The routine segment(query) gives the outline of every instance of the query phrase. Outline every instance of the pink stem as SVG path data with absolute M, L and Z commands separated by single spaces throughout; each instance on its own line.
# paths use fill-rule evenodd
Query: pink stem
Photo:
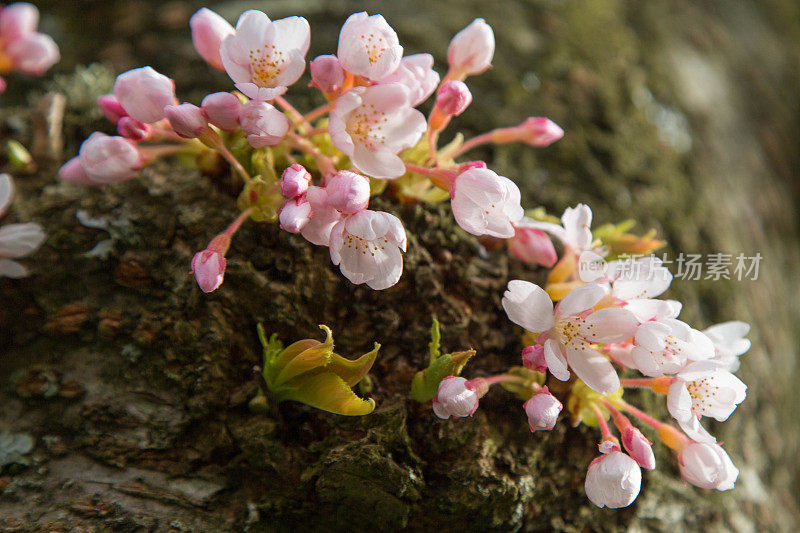
M 254 208 L 253 207 L 249 207 L 240 214 L 228 227 L 224 232 L 225 236 L 232 237 L 236 232 L 240 228 L 244 221 L 248 219 L 250 215 Z
M 331 110 L 333 109 L 334 105 L 333 103 L 328 103 L 317 108 L 313 110 L 307 114 L 302 118 L 302 122 L 309 123 L 323 116 Z
M 336 168 L 331 159 L 323 154 L 308 140 L 294 133 L 289 133 L 288 136 L 291 144 L 296 148 L 311 155 L 316 161 L 320 171 L 323 175 L 323 185 L 327 175 L 332 175 L 336 174 Z
M 461 147 L 456 150 L 452 157 L 454 158 L 474 148 L 483 144 L 487 144 L 492 142 L 492 136 L 493 132 L 492 131 L 476 136 L 468 140 L 461 145 Z
M 305 117 L 284 98 L 281 96 L 275 97 L 275 102 L 283 109 L 287 111 L 291 115 L 294 122 L 298 124 L 302 123 Z
M 611 432 L 602 412 L 596 405 L 592 404 L 592 407 L 595 413 L 604 440 L 615 440 L 615 438 Z

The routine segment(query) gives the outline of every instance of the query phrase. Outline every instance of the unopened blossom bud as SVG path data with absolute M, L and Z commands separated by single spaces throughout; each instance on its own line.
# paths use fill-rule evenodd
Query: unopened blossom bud
M 528 346 L 522 350 L 522 358 L 523 366 L 528 369 L 543 373 L 547 371 L 547 365 L 544 354 L 544 347 L 540 344 Z
M 57 45 L 51 37 L 41 33 L 35 32 L 16 39 L 7 45 L 4 52 L 10 58 L 16 71 L 33 76 L 40 76 L 60 60 L 60 53 Z
M 234 131 L 240 129 L 239 120 L 242 106 L 241 102 L 237 96 L 228 92 L 219 92 L 207 95 L 201 102 L 202 110 L 209 123 L 210 123 L 224 131 Z
M 212 250 L 207 249 L 195 254 L 192 260 L 192 271 L 199 286 L 206 293 L 214 291 L 222 284 L 226 267 L 226 260 L 223 254 Z
M 145 123 L 154 123 L 164 118 L 164 107 L 176 103 L 173 81 L 150 67 L 146 66 L 128 71 L 118 76 L 114 86 L 114 94 L 127 113 L 133 118 Z
M 90 179 L 83 166 L 80 161 L 79 157 L 74 157 L 68 161 L 59 169 L 58 174 L 61 179 L 70 183 L 82 185 L 99 185 Z
M 466 84 L 459 80 L 453 80 L 444 84 L 437 94 L 436 101 L 436 105 L 444 113 L 448 115 L 460 115 L 470 104 L 472 100 L 472 96 Z
M 652 471 L 656 467 L 656 462 L 650 441 L 644 436 L 640 430 L 632 425 L 628 425 L 622 432 L 622 443 L 628 453 L 636 462 L 641 467 Z
M 127 139 L 120 137 L 109 136 L 100 132 L 95 132 L 82 143 L 79 153 L 79 159 L 84 169 L 91 180 L 99 184 L 107 184 L 125 181 L 133 177 L 143 164 L 141 155 L 136 145 Z
M 351 214 L 366 209 L 369 202 L 370 194 L 370 186 L 368 178 L 362 175 L 347 171 L 340 171 L 334 177 L 330 179 L 326 187 L 328 194 L 326 202 L 330 206 L 345 214 Z
M 487 164 L 483 161 L 479 160 L 474 160 L 476 161 L 471 161 L 463 163 L 458 166 L 457 174 L 464 172 L 471 169 L 484 169 L 488 168 Z
M 32 4 L 25 2 L 15 2 L 0 9 L 0 34 L 5 42 L 9 42 L 35 32 L 38 25 L 39 17 L 38 9 Z
M 589 466 L 585 483 L 585 490 L 588 497 L 592 502 L 599 507 L 619 508 L 628 506 L 635 500 L 639 493 L 641 485 L 641 469 L 632 458 L 617 448 L 612 451 L 595 459 Z
M 533 395 L 523 406 L 528 418 L 529 427 L 532 432 L 539 430 L 551 430 L 555 425 L 559 414 L 563 408 L 561 402 L 550 393 L 547 387 L 543 387 L 541 391 Z
M 312 215 L 312 210 L 311 205 L 303 195 L 298 197 L 289 199 L 282 208 L 279 214 L 279 222 L 281 229 L 293 233 L 300 233 L 310 220 Z
M 146 139 L 150 131 L 150 126 L 128 116 L 122 116 L 117 123 L 117 131 L 121 136 L 134 141 L 140 141 Z
M 684 480 L 698 487 L 723 491 L 732 489 L 740 473 L 722 447 L 718 444 L 691 442 L 679 453 L 679 465 L 681 474 Z
M 341 88 L 345 80 L 345 72 L 338 59 L 335 55 L 320 55 L 310 62 L 311 85 L 315 87 L 327 95 L 336 95 Z
M 301 165 L 295 163 L 285 169 L 282 175 L 280 188 L 282 195 L 286 198 L 294 198 L 305 194 L 309 187 L 311 180 L 311 174 Z
M 436 395 L 433 399 L 433 411 L 439 418 L 447 419 L 451 416 L 456 418 L 463 417 L 472 416 L 477 409 L 481 395 L 477 387 L 472 383 L 464 378 L 455 376 L 450 376 L 443 379 L 440 384 Z
M 512 238 L 515 233 L 514 224 L 522 218 L 524 213 L 520 203 L 520 191 L 514 182 L 487 169 L 474 168 L 461 173 L 454 181 L 451 191 L 451 203 L 453 214 L 460 227 L 474 235 L 487 235 L 500 238 Z
M 192 40 L 196 50 L 201 57 L 214 68 L 224 71 L 224 67 L 220 55 L 220 47 L 222 42 L 227 36 L 235 33 L 234 28 L 224 19 L 212 10 L 204 7 L 197 11 L 190 19 L 189 23 L 191 30 Z
M 455 78 L 462 78 L 467 75 L 480 74 L 490 67 L 494 52 L 495 46 L 494 34 L 491 28 L 482 18 L 477 18 L 454 36 L 448 48 L 447 61 Z
M 509 252 L 517 258 L 527 263 L 544 266 L 550 268 L 554 266 L 557 260 L 557 254 L 552 241 L 546 233 L 538 229 L 526 227 L 524 222 L 529 219 L 524 219 L 515 225 L 515 234 L 508 242 Z
M 196 138 L 201 136 L 208 128 L 208 123 L 201 109 L 193 104 L 188 103 L 184 103 L 179 105 L 169 105 L 164 107 L 164 112 L 166 117 L 169 121 L 172 128 L 179 136 L 186 138 Z
M 115 124 L 123 117 L 129 115 L 113 94 L 108 94 L 98 97 L 97 102 L 98 105 L 108 120 Z
M 560 139 L 564 136 L 564 132 L 562 128 L 549 119 L 544 117 L 530 117 L 523 122 L 521 126 L 524 133 L 520 141 L 535 147 L 545 147 Z
M 280 144 L 290 128 L 289 119 L 281 112 L 271 105 L 263 101 L 253 100 L 241 107 L 240 124 L 246 135 L 249 144 L 254 148 L 263 148 Z

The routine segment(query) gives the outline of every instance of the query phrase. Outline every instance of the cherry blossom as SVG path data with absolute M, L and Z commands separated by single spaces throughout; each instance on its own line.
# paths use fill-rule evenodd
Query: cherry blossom
M 547 363 L 544 356 L 544 349 L 543 345 L 538 344 L 536 345 L 528 346 L 523 349 L 521 354 L 523 365 L 525 368 L 543 373 L 547 371 Z
M 59 176 L 64 180 L 80 184 L 100 185 L 123 182 L 135 176 L 138 171 L 143 165 L 142 156 L 134 143 L 122 137 L 109 136 L 101 132 L 95 132 L 81 145 L 79 156 L 67 162 L 59 171 Z
M 192 271 L 200 288 L 206 293 L 213 292 L 222 284 L 226 267 L 226 258 L 221 254 L 212 250 L 204 250 L 194 255 L 191 263 L 192 267 Z
M 583 203 L 576 206 L 566 208 L 561 218 L 561 225 L 549 222 L 531 220 L 525 223 L 527 228 L 539 229 L 548 233 L 562 242 L 566 249 L 578 255 L 584 251 L 591 250 L 593 241 L 591 230 L 592 212 L 590 208 Z
M 39 13 L 34 5 L 24 2 L 16 2 L 0 9 L 0 74 L 15 71 L 34 76 L 40 76 L 61 59 L 59 48 L 50 36 L 37 32 Z M 0 94 L 4 91 L 6 85 L 4 80 L 0 77 Z
M 189 22 L 193 44 L 201 57 L 214 68 L 220 70 L 225 70 L 220 55 L 220 48 L 223 41 L 227 36 L 234 34 L 234 29 L 226 20 L 210 9 L 204 7 L 199 10 L 191 17 Z
M 350 16 L 342 26 L 339 37 L 337 55 L 342 68 L 351 74 L 363 77 L 376 83 L 391 74 L 399 67 L 403 52 L 396 33 L 381 15 L 374 15 L 370 16 L 365 12 L 359 12 Z
M 436 97 L 436 106 L 446 115 L 459 115 L 465 111 L 472 101 L 472 95 L 468 87 L 464 82 L 457 80 L 453 80 L 443 84 Z
M 635 367 L 645 375 L 655 377 L 678 372 L 690 361 L 697 361 L 714 357 L 714 347 L 709 338 L 701 332 L 692 328 L 686 323 L 676 319 L 664 319 L 659 321 L 649 321 L 640 325 L 635 334 L 635 346 L 631 352 L 631 357 Z
M 641 482 L 641 470 L 634 459 L 620 451 L 618 447 L 613 447 L 611 451 L 607 452 L 594 460 L 589 466 L 585 482 L 585 490 L 588 498 L 598 507 L 619 508 L 628 506 L 634 501 L 640 492 Z
M 37 250 L 42 245 L 46 238 L 43 228 L 37 223 L 13 223 L 0 227 L 0 277 L 19 278 L 29 276 L 29 271 L 25 266 L 14 260 L 29 255 Z M 9 174 L 0 174 L 0 217 L 4 216 L 14 197 L 14 182 Z
M 383 290 L 396 284 L 402 274 L 403 262 L 401 251 L 405 253 L 407 243 L 405 231 L 399 219 L 389 213 L 367 210 L 363 210 L 345 217 L 332 228 L 330 236 L 330 253 L 333 264 L 340 266 L 341 273 L 354 284 L 365 283 L 374 290 Z
M 165 106 L 177 103 L 175 96 L 174 82 L 167 77 L 148 66 L 128 71 L 118 76 L 114 86 L 114 94 L 119 102 L 126 112 L 131 117 L 144 123 L 156 123 L 165 117 L 163 110 Z
M 239 122 L 242 106 L 241 102 L 237 96 L 231 93 L 225 92 L 220 92 L 207 95 L 201 102 L 201 108 L 208 122 L 225 131 L 234 131 L 238 130 L 240 126 Z
M 451 189 L 451 207 L 457 223 L 466 231 L 475 235 L 487 235 L 500 238 L 512 238 L 516 231 L 513 225 L 525 215 L 520 203 L 520 190 L 513 181 L 485 168 L 472 168 L 458 175 L 455 180 Z
M 310 85 L 316 87 L 328 97 L 333 97 L 338 96 L 338 93 L 345 81 L 345 73 L 337 57 L 333 55 L 322 55 L 315 58 L 310 64 L 311 81 Z
M 279 145 L 290 129 L 290 121 L 283 113 L 268 103 L 258 100 L 253 100 L 242 106 L 239 120 L 248 142 L 254 148 L 263 148 Z
M 310 173 L 301 165 L 295 163 L 286 168 L 282 174 L 280 187 L 282 195 L 286 198 L 294 198 L 305 194 L 309 187 L 312 178 Z
M 279 215 L 279 222 L 281 229 L 293 233 L 300 233 L 311 219 L 312 210 L 311 205 L 304 196 L 298 196 L 287 201 L 281 209 Z
M 569 377 L 568 365 L 586 385 L 602 395 L 616 391 L 620 385 L 619 377 L 606 356 L 592 347 L 592 343 L 620 342 L 630 338 L 636 329 L 638 322 L 630 312 L 620 308 L 607 308 L 592 312 L 592 308 L 605 296 L 605 290 L 597 284 L 588 284 L 577 288 L 568 293 L 555 308 L 550 298 L 542 288 L 530 282 L 519 280 L 511 280 L 502 300 L 502 305 L 510 320 L 529 331 L 541 334 L 536 342 L 544 342 L 544 353 L 549 371 L 558 379 L 566 381 Z
M 545 386 L 541 391 L 533 395 L 523 406 L 528 419 L 529 427 L 532 432 L 539 430 L 552 430 L 563 407 L 560 401 L 553 396 Z
M 452 416 L 458 418 L 470 416 L 471 417 L 478 408 L 480 396 L 479 392 L 474 385 L 464 378 L 456 376 L 451 376 L 443 379 L 440 384 L 437 393 L 433 399 L 433 411 L 439 418 L 448 419 Z
M 494 52 L 495 46 L 494 34 L 491 28 L 482 18 L 478 18 L 456 34 L 451 41 L 448 48 L 447 58 L 451 71 L 450 78 L 462 79 L 468 75 L 480 74 L 490 67 Z
M 409 91 L 410 105 L 415 107 L 427 100 L 439 84 L 440 76 L 433 68 L 434 58 L 429 54 L 415 54 L 402 58 L 396 71 L 381 80 L 381 84 L 392 83 L 399 83 L 405 86 Z
M 515 257 L 527 263 L 544 266 L 550 268 L 554 266 L 558 259 L 556 251 L 550 238 L 541 230 L 527 226 L 533 220 L 523 216 L 522 219 L 514 223 L 514 228 L 515 232 L 512 238 L 508 242 L 509 252 Z
M 201 136 L 208 128 L 208 122 L 201 108 L 190 103 L 184 103 L 179 105 L 169 105 L 164 107 L 164 113 L 174 131 L 180 136 L 186 138 L 196 138 Z
M 256 10 L 248 10 L 241 15 L 237 23 L 235 32 L 224 39 L 220 49 L 220 54 L 225 70 L 234 82 L 237 89 L 249 97 L 258 100 L 271 100 L 283 94 L 287 88 L 298 80 L 305 68 L 305 58 L 310 42 L 310 28 L 305 18 L 295 16 L 273 21 L 263 12 Z
M 401 150 L 415 145 L 426 129 L 426 122 L 422 113 L 411 107 L 409 91 L 404 85 L 395 83 L 368 87 L 357 87 L 344 94 L 336 100 L 335 109 L 331 112 L 329 130 L 333 144 L 351 159 L 354 166 L 362 172 L 370 176 L 380 178 L 395 178 L 405 173 L 405 166 L 402 159 L 396 154 Z
M 722 367 L 731 372 L 735 372 L 740 367 L 739 356 L 747 352 L 750 348 L 751 344 L 750 340 L 745 338 L 750 329 L 750 325 L 745 322 L 739 321 L 730 321 L 711 326 L 703 331 L 711 340 L 715 349 L 715 354 L 713 360 L 722 363 Z
M 684 480 L 700 488 L 713 489 L 724 491 L 733 489 L 735 483 L 739 475 L 739 471 L 723 448 L 719 444 L 709 443 L 692 442 L 685 447 L 679 455 L 679 466 L 681 474 Z
M 656 463 L 655 457 L 652 448 L 652 444 L 644 435 L 640 430 L 631 424 L 628 424 L 622 432 L 622 443 L 628 453 L 636 462 L 641 467 L 650 470 L 655 469 Z
M 635 315 L 640 322 L 676 318 L 680 312 L 682 304 L 675 300 L 662 300 L 654 299 L 669 288 L 673 277 L 660 259 L 654 256 L 631 259 L 609 261 L 606 266 L 607 271 L 605 275 L 610 284 L 610 293 L 614 299 L 625 302 L 625 307 Z M 593 256 L 602 260 L 599 255 L 587 251 L 580 255 L 580 265 L 585 264 L 586 258 Z M 581 280 L 588 281 L 586 273 L 581 270 L 580 274 Z
M 311 207 L 310 220 L 303 227 L 301 231 L 302 236 L 314 244 L 322 246 L 328 246 L 330 241 L 332 228 L 342 219 L 342 214 L 338 211 L 327 204 L 327 192 L 325 188 L 314 186 L 309 186 L 306 196 Z
M 352 214 L 357 212 L 366 208 L 369 202 L 370 194 L 370 186 L 368 178 L 356 173 L 345 171 L 340 171 L 330 179 L 326 187 L 328 195 L 326 201 L 328 205 L 336 209 L 344 214 Z

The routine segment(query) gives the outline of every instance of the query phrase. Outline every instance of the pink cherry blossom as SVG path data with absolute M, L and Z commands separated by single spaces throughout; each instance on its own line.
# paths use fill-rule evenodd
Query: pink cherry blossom
M 310 42 L 310 30 L 307 20 L 301 17 L 289 17 L 272 22 L 265 13 L 257 10 L 248 10 L 241 15 L 237 23 L 235 33 L 228 36 L 223 40 L 220 53 L 225 70 L 234 82 L 236 87 L 248 97 L 259 100 L 271 100 L 283 94 L 287 88 L 298 80 L 305 68 L 305 58 Z
M 448 48 L 447 58 L 451 71 L 451 78 L 462 79 L 468 75 L 480 74 L 490 67 L 494 52 L 495 46 L 494 34 L 491 28 L 482 18 L 478 18 L 456 34 L 451 41 Z
M 429 54 L 414 54 L 403 58 L 397 68 L 393 73 L 381 80 L 381 84 L 392 83 L 399 83 L 405 86 L 409 91 L 410 105 L 415 107 L 427 100 L 439 84 L 440 76 L 433 68 L 434 58 Z
M 61 167 L 58 172 L 59 178 L 67 182 L 79 185 L 84 185 L 99 186 L 101 184 L 94 181 L 89 177 L 81 162 L 79 157 L 73 157 L 64 164 Z
M 0 36 L 6 43 L 35 32 L 37 28 L 39 20 L 39 13 L 37 8 L 32 4 L 25 2 L 16 2 L 0 8 Z
M 655 457 L 652 448 L 652 444 L 639 429 L 629 423 L 621 435 L 623 444 L 627 452 L 636 462 L 641 467 L 650 470 L 655 469 L 656 463 Z
M 326 203 L 344 214 L 352 214 L 357 212 L 366 208 L 369 202 L 370 194 L 370 186 L 368 178 L 356 173 L 345 171 L 340 171 L 333 177 L 329 181 L 326 187 L 328 194 Z
M 659 321 L 652 321 L 644 322 L 637 330 L 635 336 L 635 346 L 631 352 L 631 356 L 635 367 L 645 375 L 655 377 L 678 372 L 689 362 L 710 359 L 714 354 L 713 344 L 704 334 L 685 323 L 676 319 L 664 319 Z
M 353 75 L 360 76 L 374 82 L 380 81 L 394 72 L 399 66 L 403 52 L 396 33 L 381 15 L 374 15 L 370 16 L 365 12 L 359 12 L 350 16 L 343 25 L 340 32 L 337 53 L 338 58 L 342 68 Z
M 526 226 L 531 219 L 525 217 L 515 223 L 514 224 L 515 235 L 508 241 L 509 252 L 517 258 L 527 263 L 544 266 L 551 269 L 557 260 L 557 255 L 553 244 L 550 238 L 541 230 Z
M 220 70 L 225 70 L 220 55 L 220 49 L 222 41 L 228 36 L 234 34 L 234 29 L 226 20 L 210 9 L 204 7 L 199 10 L 191 17 L 189 22 L 193 44 L 201 57 L 214 68 Z
M 750 350 L 751 342 L 744 337 L 749 333 L 750 325 L 745 322 L 739 321 L 730 321 L 711 326 L 703 331 L 713 343 L 715 350 L 715 354 L 712 359 L 721 363 L 722 367 L 730 372 L 735 372 L 740 367 L 739 356 Z
M 96 100 L 99 107 L 109 121 L 115 124 L 123 117 L 127 116 L 128 114 L 113 94 L 109 94 L 105 95 L 102 95 Z
M 444 419 L 448 419 L 452 416 L 458 418 L 470 416 L 471 417 L 478 408 L 480 396 L 478 391 L 474 385 L 464 378 L 456 376 L 449 376 L 442 380 L 433 401 L 433 410 L 437 417 Z
M 541 334 L 539 339 L 544 339 L 544 353 L 549 372 L 556 378 L 565 381 L 569 378 L 571 368 L 584 383 L 598 393 L 605 394 L 619 390 L 620 383 L 618 375 L 606 356 L 592 347 L 592 343 L 621 342 L 631 337 L 639 323 L 630 312 L 620 308 L 606 308 L 592 312 L 592 308 L 607 294 L 598 284 L 588 284 L 575 289 L 568 293 L 555 308 L 549 296 L 541 287 L 527 281 L 511 280 L 502 300 L 502 304 L 510 320 L 529 331 Z
M 311 182 L 311 174 L 301 165 L 295 163 L 286 168 L 282 174 L 281 182 L 280 186 L 282 195 L 286 198 L 294 198 L 305 194 L 308 189 Z
M 487 235 L 500 238 L 512 238 L 515 233 L 514 224 L 523 217 L 524 212 L 520 204 L 521 195 L 518 187 L 509 179 L 485 168 L 474 168 L 457 175 L 451 190 L 451 205 L 454 217 L 461 228 L 474 235 Z
M 561 139 L 564 135 L 564 130 L 551 120 L 544 117 L 528 117 L 520 126 L 521 133 L 520 141 L 535 147 L 545 147 Z
M 128 116 L 122 116 L 117 123 L 117 131 L 119 135 L 133 141 L 140 141 L 146 139 L 151 132 L 150 126 Z
M 17 2 L 0 9 L 0 71 L 15 71 L 34 76 L 39 76 L 60 60 L 60 55 L 58 47 L 51 37 L 36 31 L 39 17 L 39 13 L 36 7 L 29 3 L 23 2 Z M 4 81 L 0 93 L 6 88 Z
M 192 271 L 199 286 L 206 294 L 215 290 L 223 283 L 226 266 L 226 260 L 224 256 L 216 251 L 207 249 L 195 254 L 192 260 Z
M 472 101 L 472 95 L 465 83 L 459 80 L 451 80 L 444 84 L 439 91 L 436 98 L 436 105 L 444 114 L 456 116 L 465 111 Z
M 330 242 L 332 229 L 341 220 L 342 216 L 340 212 L 327 204 L 327 192 L 325 188 L 314 186 L 309 186 L 306 196 L 311 207 L 311 211 L 310 220 L 306 223 L 301 232 L 304 238 L 314 244 L 322 246 L 328 246 Z
M 312 211 L 311 205 L 306 198 L 302 196 L 298 196 L 287 201 L 281 209 L 279 215 L 279 222 L 281 229 L 293 233 L 300 233 L 310 220 Z
M 132 118 L 145 123 L 153 123 L 165 118 L 163 107 L 177 103 L 174 92 L 174 81 L 147 66 L 128 71 L 118 76 L 114 86 L 114 94 L 124 109 Z
M 332 229 L 330 235 L 330 254 L 333 264 L 339 266 L 343 275 L 354 284 L 366 283 L 373 290 L 383 290 L 396 284 L 401 276 L 403 267 L 402 252 L 406 251 L 407 240 L 405 231 L 399 219 L 391 214 L 377 211 L 361 210 L 340 220 Z
M 543 345 L 537 344 L 536 345 L 528 346 L 523 349 L 521 354 L 524 367 L 530 370 L 534 370 L 543 373 L 547 371 L 547 363 L 545 359 Z
M 0 277 L 19 278 L 29 276 L 29 271 L 25 266 L 14 260 L 29 255 L 34 252 L 44 243 L 46 236 L 42 227 L 35 223 L 16 223 L 0 226 Z M 14 185 L 11 176 L 7 174 L 0 174 L 0 218 L 4 215 L 13 200 L 14 192 Z
M 199 137 L 208 130 L 208 122 L 201 108 L 190 103 L 184 103 L 179 105 L 169 105 L 164 107 L 164 112 L 166 117 L 169 121 L 172 128 L 179 136 L 186 138 L 195 138 Z
M 97 184 L 105 184 L 118 183 L 134 177 L 143 164 L 141 155 L 135 144 L 123 137 L 109 136 L 100 132 L 95 132 L 81 144 L 78 158 L 89 179 Z
M 679 455 L 679 466 L 681 474 L 684 480 L 700 488 L 713 489 L 724 491 L 733 489 L 739 474 L 739 470 L 735 466 L 728 455 L 719 444 L 692 442 L 685 447 Z
M 619 508 L 625 507 L 631 504 L 639 494 L 641 485 L 641 469 L 633 459 L 616 448 L 610 452 L 595 459 L 589 466 L 585 483 L 585 490 L 589 499 L 598 507 Z
M 201 108 L 208 122 L 224 131 L 237 131 L 240 127 L 239 120 L 241 112 L 242 106 L 241 102 L 236 95 L 226 92 L 219 92 L 207 95 L 201 102 Z
M 532 432 L 539 430 L 552 430 L 563 407 L 560 401 L 553 396 L 545 386 L 541 391 L 535 394 L 527 401 L 522 405 L 528 418 L 529 427 Z
M 345 72 L 336 56 L 332 55 L 320 55 L 313 60 L 309 66 L 312 80 L 310 85 L 315 87 L 327 95 L 336 95 L 339 91 L 344 83 L 345 79 Z
M 426 129 L 426 122 L 422 113 L 411 107 L 409 91 L 404 85 L 394 83 L 369 87 L 357 87 L 340 96 L 335 103 L 335 109 L 331 112 L 329 130 L 334 146 L 347 155 L 358 170 L 370 176 L 380 178 L 395 178 L 405 173 L 405 166 L 401 158 L 396 155 L 401 150 L 415 145 Z
M 242 106 L 240 117 L 241 128 L 245 132 L 248 143 L 254 148 L 264 148 L 280 144 L 290 128 L 290 121 L 285 115 L 270 104 L 259 100 L 253 100 Z
M 557 238 L 571 252 L 579 255 L 584 251 L 592 249 L 593 240 L 591 231 L 592 213 L 590 208 L 584 204 L 579 204 L 573 208 L 566 208 L 561 218 L 562 225 L 549 222 L 530 220 L 526 222 L 526 227 L 542 230 Z

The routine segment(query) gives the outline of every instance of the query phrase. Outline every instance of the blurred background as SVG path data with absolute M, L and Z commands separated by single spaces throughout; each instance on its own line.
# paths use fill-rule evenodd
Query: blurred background
M 137 504 L 137 488 L 116 492 L 84 482 L 78 495 L 57 496 L 55 487 L 90 465 L 79 461 L 20 479 L 0 476 L 0 513 L 29 527 L 58 522 L 61 511 L 110 528 L 110 517 L 141 517 L 141 527 L 168 530 L 164 517 L 178 512 L 177 522 L 198 531 L 249 526 L 270 531 L 269 517 L 294 525 L 305 512 L 316 527 L 367 529 L 371 519 L 384 528 L 495 530 L 655 529 L 798 530 L 800 398 L 797 393 L 800 308 L 800 216 L 800 5 L 794 0 L 668 0 L 653 3 L 630 0 L 363 1 L 335 0 L 226 1 L 54 1 L 35 1 L 42 14 L 40 29 L 58 42 L 63 58 L 43 80 L 9 76 L 9 90 L 0 98 L 0 137 L 27 140 L 32 135 L 26 116 L 48 90 L 67 95 L 62 161 L 74 155 L 81 141 L 94 129 L 108 129 L 94 103 L 98 91 L 109 89 L 116 74 L 146 64 L 175 79 L 179 98 L 197 104 L 206 93 L 233 89 L 228 76 L 205 65 L 193 49 L 187 20 L 200 6 L 210 7 L 233 23 L 244 9 L 262 9 L 273 19 L 296 14 L 308 18 L 313 32 L 309 58 L 336 50 L 339 27 L 351 12 L 381 13 L 397 31 L 407 53 L 430 52 L 443 74 L 448 39 L 477 16 L 494 27 L 497 44 L 492 70 L 468 81 L 475 103 L 449 128 L 467 135 L 518 123 L 527 116 L 548 116 L 564 128 L 566 137 L 544 151 L 506 145 L 476 153 L 498 172 L 519 183 L 525 207 L 545 206 L 554 215 L 581 201 L 591 205 L 597 224 L 635 219 L 641 232 L 653 226 L 669 243 L 668 253 L 762 255 L 758 280 L 675 280 L 669 295 L 685 302 L 681 318 L 700 328 L 732 318 L 751 322 L 753 349 L 742 358 L 741 378 L 749 385 L 748 398 L 726 424 L 715 427 L 742 472 L 735 491 L 717 495 L 682 486 L 674 464 L 650 475 L 635 506 L 617 513 L 589 508 L 582 495 L 583 462 L 591 443 L 582 431 L 562 430 L 544 444 L 530 445 L 530 436 L 507 429 L 501 419 L 517 413 L 492 399 L 473 439 L 501 444 L 465 454 L 475 465 L 460 467 L 457 443 L 426 453 L 433 420 L 402 405 L 403 443 L 366 438 L 394 417 L 376 414 L 374 426 L 347 425 L 353 446 L 365 439 L 384 456 L 395 455 L 383 490 L 393 498 L 367 503 L 349 487 L 357 480 L 326 437 L 325 423 L 305 411 L 288 409 L 287 419 L 312 426 L 315 437 L 281 440 L 286 456 L 259 442 L 276 438 L 264 427 L 252 435 L 228 422 L 215 425 L 221 406 L 180 401 L 180 424 L 164 414 L 166 440 L 118 446 L 128 460 L 95 451 L 99 464 L 135 473 L 123 481 L 158 483 L 137 469 L 164 473 L 163 487 L 172 487 L 169 476 L 204 475 L 220 485 L 191 485 L 187 504 L 156 498 L 150 507 Z M 47 276 L 39 275 L 27 285 L 0 279 L 0 296 L 11 303 L 0 319 L 1 376 L 17 375 L 35 363 L 78 378 L 88 375 L 79 362 L 89 353 L 118 358 L 123 341 L 98 343 L 85 326 L 64 336 L 49 331 L 41 338 L 24 331 L 32 316 L 47 322 L 72 301 L 91 302 L 91 323 L 111 301 L 129 318 L 181 310 L 197 330 L 236 323 L 230 316 L 259 316 L 255 305 L 235 304 L 236 279 L 226 298 L 202 310 L 220 313 L 210 325 L 198 311 L 197 295 L 184 307 L 174 301 L 190 289 L 161 283 L 162 294 L 139 289 L 126 300 L 64 275 L 58 293 Z M 113 444 L 98 436 L 120 430 L 113 411 L 96 412 L 119 384 L 106 368 L 102 394 L 90 391 L 79 406 L 58 408 L 21 397 L 12 379 L 4 379 L 0 429 L 54 434 L 64 442 L 64 454 L 91 455 L 86 448 Z M 55 237 L 38 257 L 41 272 L 65 263 L 81 272 L 82 236 L 62 236 L 75 219 L 54 213 L 78 202 L 100 209 L 160 193 L 133 186 L 113 198 L 55 190 L 56 159 L 22 182 L 20 216 L 41 221 Z M 476 318 L 466 326 L 452 318 L 451 343 L 460 331 L 489 352 L 484 364 L 514 360 L 514 328 Z M 508 276 L 535 275 L 502 257 L 499 270 L 468 271 L 436 286 L 480 307 L 475 277 L 501 288 Z M 380 315 L 374 325 L 388 345 L 405 342 L 409 352 L 423 353 L 428 314 L 412 325 Z M 300 475 L 240 459 L 253 454 L 307 462 L 304 480 L 279 499 L 264 486 L 300 480 Z M 234 386 L 248 380 L 247 366 L 257 360 L 257 346 L 242 347 L 240 370 L 225 375 Z M 417 364 L 412 356 L 390 353 L 381 383 Z M 267 258 L 262 275 L 291 289 L 299 279 Z M 303 79 L 288 93 L 305 109 L 316 101 Z M 199 444 L 195 459 L 176 458 L 187 450 L 186 439 L 223 442 L 232 434 L 232 444 Z M 343 332 L 342 344 L 355 350 L 372 341 L 359 331 Z M 412 308 L 424 294 L 419 276 L 406 287 Z M 266 244 L 296 251 L 299 244 L 267 233 Z M 165 210 L 176 197 L 167 177 L 158 205 Z M 235 333 L 222 329 L 214 349 L 229 350 Z M 349 315 L 331 312 L 334 332 L 347 329 Z M 290 314 L 321 297 L 302 293 Z M 296 451 L 314 441 L 321 451 L 311 458 Z M 309 331 L 328 316 L 297 320 Z M 354 304 L 381 306 L 357 290 Z M 135 256 L 148 268 L 169 259 Z M 75 419 L 61 426 L 57 420 L 72 408 Z M 370 516 L 374 504 L 391 510 L 377 518 Z M 133 421 L 121 441 L 136 441 Z M 241 472 L 269 471 L 256 482 Z M 159 416 L 150 401 L 146 426 Z M 76 431 L 95 435 L 94 441 L 75 438 Z M 194 385 L 180 382 L 181 398 Z M 221 465 L 239 462 L 233 475 Z M 418 483 L 401 481 L 410 475 L 425 478 Z M 437 438 L 455 439 L 452 427 Z M 104 501 L 119 508 L 98 512 Z M 43 484 L 39 492 L 22 482 Z M 464 499 L 442 493 L 464 491 Z

